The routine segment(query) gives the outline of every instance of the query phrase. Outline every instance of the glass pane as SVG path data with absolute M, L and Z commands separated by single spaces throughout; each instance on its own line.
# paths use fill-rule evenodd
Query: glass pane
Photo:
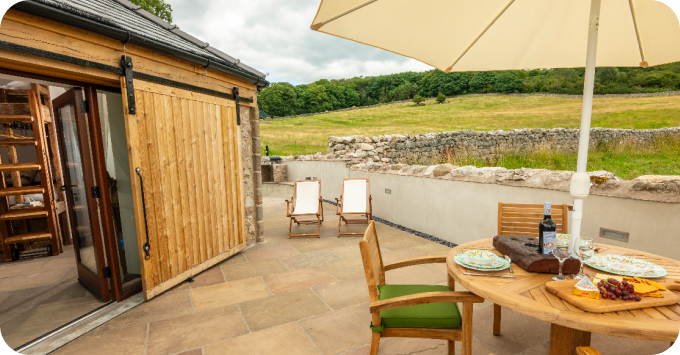
M 72 202 L 72 211 L 74 215 L 74 229 L 77 240 L 81 262 L 94 272 L 97 273 L 95 256 L 92 233 L 92 227 L 88 211 L 88 203 L 82 159 L 80 151 L 80 142 L 78 134 L 78 129 L 73 105 L 68 105 L 59 109 L 61 129 L 63 131 L 65 164 L 68 172 L 68 182 L 71 186 Z
M 120 264 L 119 267 L 122 279 L 124 291 L 141 284 L 141 274 L 140 261 L 132 194 L 132 190 L 122 98 L 122 94 L 103 91 L 98 91 L 97 94 L 102 134 L 102 142 L 105 158 L 110 196 L 114 230 Z

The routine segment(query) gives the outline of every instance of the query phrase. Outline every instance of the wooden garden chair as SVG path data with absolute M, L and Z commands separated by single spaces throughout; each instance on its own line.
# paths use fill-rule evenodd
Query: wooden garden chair
M 361 235 L 365 233 L 341 233 L 341 226 L 343 221 L 347 224 L 368 224 L 372 217 L 372 198 L 370 194 L 370 180 L 366 178 L 357 178 L 355 179 L 343 179 L 343 184 L 342 193 L 340 199 L 336 198 L 336 214 L 339 215 L 338 228 L 338 238 L 341 235 Z M 347 218 L 343 215 L 365 215 L 365 218 Z
M 538 226 L 544 217 L 544 204 L 520 204 L 499 202 L 498 207 L 498 235 L 529 235 L 538 238 Z M 557 233 L 568 233 L 568 211 L 572 209 L 572 204 L 551 204 L 551 219 L 557 224 Z M 494 304 L 494 312 L 493 335 L 500 335 L 501 317 L 501 306 Z
M 471 355 L 473 310 L 473 303 L 482 303 L 484 300 L 470 292 L 453 292 L 448 286 L 438 285 L 385 285 L 385 271 L 408 266 L 430 263 L 446 263 L 446 256 L 429 256 L 410 259 L 390 264 L 384 265 L 381 255 L 377 233 L 374 221 L 369 221 L 368 227 L 360 244 L 360 249 L 369 292 L 370 302 L 369 308 L 372 315 L 371 331 L 372 335 L 370 355 L 378 355 L 380 337 L 400 337 L 442 339 L 448 341 L 448 354 L 454 354 L 454 341 L 462 341 L 462 355 Z M 463 303 L 462 316 L 456 302 Z M 453 281 L 449 276 L 449 283 L 453 286 Z
M 323 220 L 323 210 L 321 192 L 321 180 L 302 180 L 294 182 L 294 191 L 292 201 L 286 200 L 287 206 L 287 217 L 290 217 L 289 238 L 301 236 L 315 236 L 320 237 L 320 231 Z M 292 227 L 294 221 L 297 225 L 308 224 L 318 224 L 318 232 L 315 234 L 310 233 L 292 234 Z M 299 217 L 312 216 L 316 218 L 311 220 L 300 220 Z M 292 210 L 289 209 L 292 203 Z
M 529 235 L 538 238 L 538 225 L 544 216 L 544 204 L 516 204 L 499 202 L 498 207 L 498 235 Z M 557 225 L 557 233 L 568 233 L 568 211 L 572 208 L 572 204 L 560 204 L 551 206 L 551 218 Z

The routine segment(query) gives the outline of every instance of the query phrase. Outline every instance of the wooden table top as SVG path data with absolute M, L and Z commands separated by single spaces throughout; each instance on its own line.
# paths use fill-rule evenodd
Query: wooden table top
M 505 270 L 489 274 L 513 275 L 517 278 L 502 278 L 464 275 L 463 272 L 484 273 L 459 266 L 453 259 L 455 255 L 470 250 L 488 250 L 502 256 L 492 245 L 492 239 L 484 239 L 463 244 L 451 250 L 447 257 L 447 266 L 449 274 L 453 276 L 457 283 L 474 293 L 494 303 L 520 313 L 555 324 L 583 331 L 623 337 L 674 342 L 677 340 L 680 327 L 680 306 L 676 304 L 664 307 L 656 307 L 626 311 L 603 313 L 591 313 L 583 311 L 547 291 L 544 284 L 552 280 L 553 274 L 543 274 L 527 272 L 513 263 L 514 275 Z M 653 280 L 665 285 L 670 285 L 680 280 L 680 261 L 629 249 L 603 244 L 596 244 L 600 248 L 599 253 L 631 256 L 659 264 L 668 270 L 668 276 Z M 583 269 L 592 281 L 596 273 L 604 273 L 587 266 Z M 675 293 L 680 296 L 680 292 Z

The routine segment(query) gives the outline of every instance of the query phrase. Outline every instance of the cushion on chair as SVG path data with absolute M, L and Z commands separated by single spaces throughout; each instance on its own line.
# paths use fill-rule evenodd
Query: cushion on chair
M 381 311 L 381 315 L 382 325 L 387 328 L 460 328 L 462 323 L 460 313 L 457 305 L 454 301 L 450 303 L 433 303 L 402 307 Z M 385 300 L 397 297 L 428 292 L 451 291 L 448 286 L 432 285 L 385 285 L 379 287 L 379 300 Z

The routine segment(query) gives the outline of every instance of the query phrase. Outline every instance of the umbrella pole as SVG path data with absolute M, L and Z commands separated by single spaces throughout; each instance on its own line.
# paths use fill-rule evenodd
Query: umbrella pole
M 574 247 L 580 244 L 580 239 L 581 225 L 583 214 L 583 205 L 584 199 L 588 196 L 590 187 L 590 179 L 586 172 L 592 109 L 596 60 L 598 36 L 599 19 L 601 0 L 592 0 L 590 14 L 588 36 L 586 65 L 584 79 L 584 85 L 582 111 L 577 164 L 577 172 L 571 177 L 570 193 L 574 199 L 572 218 L 570 251 L 574 253 Z

